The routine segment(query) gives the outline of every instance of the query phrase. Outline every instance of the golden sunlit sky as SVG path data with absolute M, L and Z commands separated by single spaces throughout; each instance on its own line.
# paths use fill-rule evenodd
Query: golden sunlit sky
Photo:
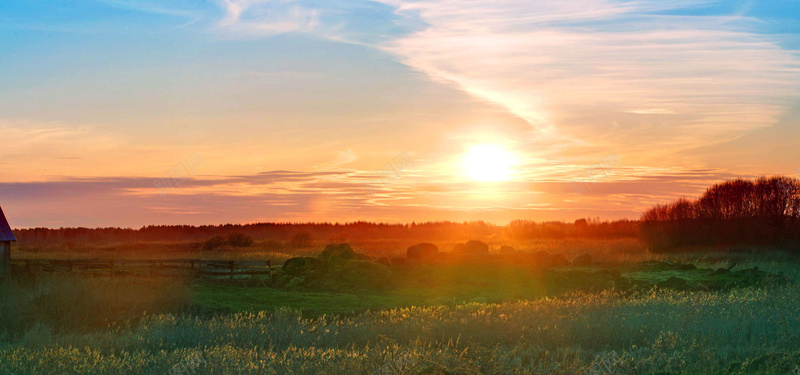
M 0 204 L 14 227 L 109 226 L 135 227 L 152 224 L 209 224 L 278 221 L 485 221 L 502 224 L 515 219 L 553 220 L 637 218 L 649 206 L 683 196 L 694 197 L 710 184 L 731 178 L 800 173 L 800 1 L 454 0 L 297 1 L 287 0 L 153 1 L 149 0 L 11 1 L 0 3 L 0 172 Z

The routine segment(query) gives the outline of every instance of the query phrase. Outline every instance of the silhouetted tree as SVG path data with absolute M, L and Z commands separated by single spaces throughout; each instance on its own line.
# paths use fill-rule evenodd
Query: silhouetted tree
M 755 180 L 736 179 L 712 186 L 696 201 L 682 199 L 666 205 L 658 205 L 643 213 L 641 220 L 641 235 L 654 251 L 665 251 L 683 246 L 713 244 L 771 244 L 800 239 L 800 193 L 800 180 L 786 177 L 763 177 Z

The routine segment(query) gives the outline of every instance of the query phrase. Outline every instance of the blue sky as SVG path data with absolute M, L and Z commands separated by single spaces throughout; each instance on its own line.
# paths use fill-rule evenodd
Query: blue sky
M 294 1 L 290 0 L 150 1 L 102 0 L 94 1 L 3 1 L 0 9 L 0 133 L 8 143 L 0 153 L 0 203 L 15 226 L 188 224 L 284 220 L 356 220 L 403 221 L 483 219 L 500 223 L 519 218 L 571 220 L 578 217 L 633 218 L 650 205 L 678 197 L 698 195 L 706 185 L 726 178 L 773 174 L 793 174 L 800 165 L 798 97 L 800 86 L 800 1 L 656 1 L 568 0 Z M 476 145 L 503 148 L 513 159 L 513 175 L 500 182 L 470 181 L 475 172 L 462 164 Z M 202 171 L 164 195 L 152 182 L 196 152 L 208 162 Z M 592 178 L 590 190 L 577 195 L 573 184 L 607 154 L 618 155 L 623 163 L 606 176 Z M 401 153 L 408 153 L 417 163 L 390 183 L 376 182 L 377 171 Z M 77 218 L 76 206 L 87 213 Z

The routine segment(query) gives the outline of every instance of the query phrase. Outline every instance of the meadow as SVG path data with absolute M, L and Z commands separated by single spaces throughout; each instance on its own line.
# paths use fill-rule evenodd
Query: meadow
M 800 371 L 800 285 L 800 259 L 789 253 L 759 249 L 735 253 L 708 251 L 668 255 L 651 254 L 634 239 L 610 240 L 564 240 L 513 243 L 521 251 L 565 252 L 569 259 L 587 252 L 596 260 L 591 266 L 565 266 L 542 269 L 523 264 L 474 262 L 450 264 L 419 264 L 395 269 L 393 288 L 355 288 L 335 290 L 312 287 L 256 287 L 244 280 L 205 282 L 174 278 L 98 277 L 64 274 L 33 274 L 1 282 L 0 293 L 0 374 L 178 374 L 738 374 L 787 374 Z M 321 250 L 319 244 L 293 253 L 270 252 L 257 242 L 247 249 L 220 249 L 228 256 L 313 256 Z M 379 241 L 352 242 L 355 249 L 369 249 L 371 256 L 394 256 L 402 245 Z M 672 277 L 681 277 L 685 285 L 663 284 Z M 52 252 L 38 252 L 32 256 L 54 256 Z M 626 285 L 609 281 L 628 280 Z

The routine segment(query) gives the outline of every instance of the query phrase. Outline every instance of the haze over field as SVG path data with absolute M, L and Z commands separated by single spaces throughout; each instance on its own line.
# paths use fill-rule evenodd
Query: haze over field
M 242 0 L 196 1 L 94 0 L 78 2 L 44 1 L 7 1 L 0 4 L 0 158 L 2 207 L 14 227 L 115 226 L 271 221 L 370 221 L 484 220 L 502 224 L 514 219 L 569 220 L 581 217 L 635 218 L 652 205 L 685 196 L 696 197 L 709 185 L 729 178 L 800 173 L 800 40 L 799 1 L 604 0 L 518 1 L 391 0 L 335 2 Z

